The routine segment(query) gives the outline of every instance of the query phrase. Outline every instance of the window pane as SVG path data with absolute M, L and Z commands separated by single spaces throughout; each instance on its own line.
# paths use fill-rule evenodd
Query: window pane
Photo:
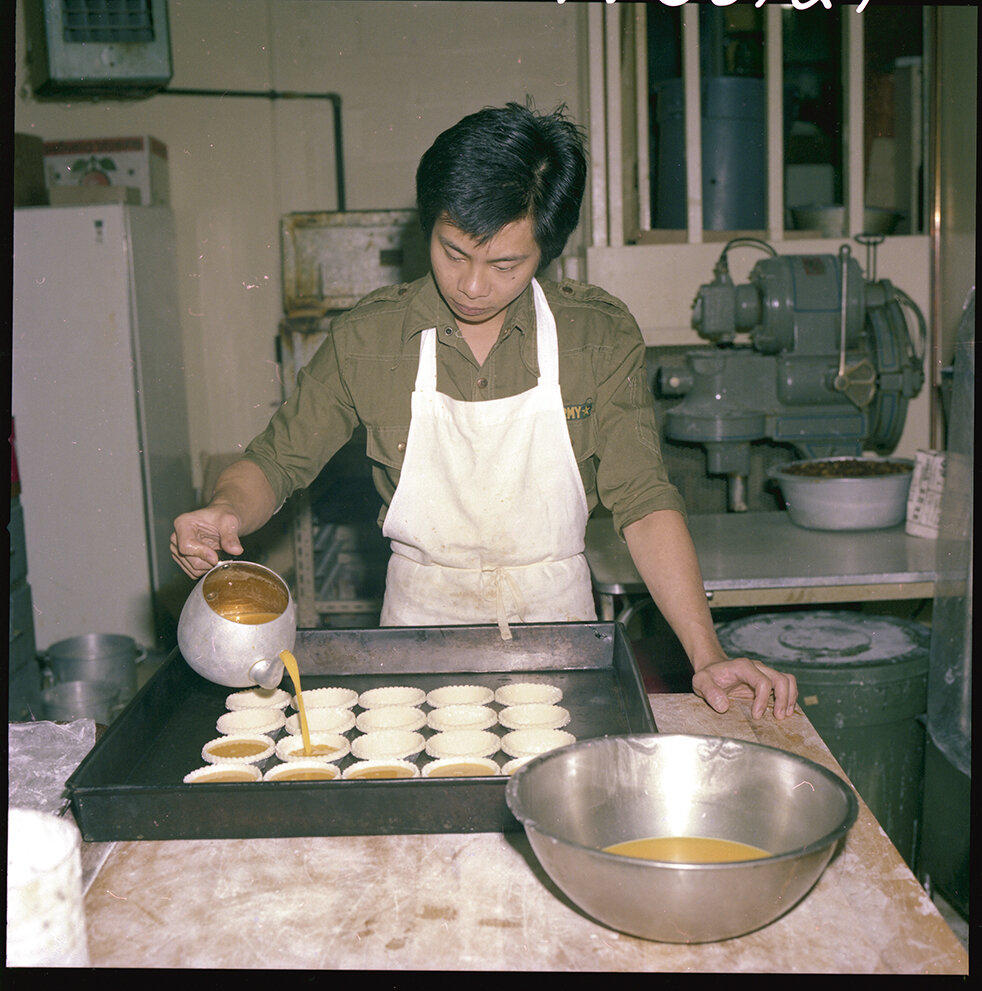
M 648 69 L 649 149 L 651 224 L 653 228 L 685 228 L 685 176 L 684 124 L 681 118 L 681 106 L 677 94 L 672 101 L 673 91 L 682 74 L 681 25 L 681 9 L 656 3 L 646 5 Z
M 748 6 L 722 8 L 708 4 L 699 6 L 703 211 L 703 227 L 711 231 L 758 230 L 766 227 L 766 100 L 763 76 L 763 12 Z M 687 221 L 686 198 L 685 111 L 682 74 L 680 9 L 651 3 L 647 8 L 652 227 L 664 229 L 685 229 Z
M 840 7 L 829 10 L 817 5 L 807 9 L 782 10 L 785 140 L 785 205 L 792 228 L 818 229 L 828 214 L 800 209 L 843 204 L 843 116 L 842 53 Z
M 866 84 L 864 110 L 864 159 L 866 163 L 866 205 L 897 214 L 895 233 L 919 233 L 923 231 L 923 114 L 922 101 L 923 9 L 920 5 L 880 7 L 873 5 L 866 8 L 864 38 L 864 71 Z

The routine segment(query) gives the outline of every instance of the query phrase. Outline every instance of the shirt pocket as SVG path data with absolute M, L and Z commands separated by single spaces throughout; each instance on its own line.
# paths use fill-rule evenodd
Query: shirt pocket
M 404 461 L 409 429 L 408 425 L 404 427 L 386 426 L 367 426 L 366 454 L 370 461 L 386 467 L 401 470 Z
M 567 426 L 574 456 L 588 500 L 597 493 L 597 450 L 598 444 L 596 422 L 592 415 L 581 419 L 567 419 Z

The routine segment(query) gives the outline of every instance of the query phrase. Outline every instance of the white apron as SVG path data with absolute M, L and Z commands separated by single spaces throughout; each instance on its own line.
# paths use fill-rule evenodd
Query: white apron
M 384 521 L 383 534 L 392 541 L 381 620 L 383 626 L 463 625 L 497 623 L 504 639 L 510 638 L 509 623 L 584 621 L 596 619 L 589 569 L 583 552 L 588 506 L 568 432 L 559 381 L 558 341 L 555 321 L 540 285 L 533 280 L 539 374 L 538 385 L 519 395 L 480 402 L 457 401 L 436 390 L 436 328 L 430 328 L 421 335 L 419 368 L 411 403 L 411 420 L 401 476 Z

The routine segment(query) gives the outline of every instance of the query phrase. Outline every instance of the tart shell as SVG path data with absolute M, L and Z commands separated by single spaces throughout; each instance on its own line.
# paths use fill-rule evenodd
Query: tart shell
M 370 709 L 385 706 L 417 706 L 423 703 L 426 697 L 425 692 L 421 689 L 408 686 L 383 686 L 362 692 L 358 699 L 358 705 L 363 709 Z
M 570 720 L 570 712 L 561 706 L 536 703 L 505 707 L 498 715 L 498 719 L 502 726 L 512 730 L 525 729 L 560 729 L 568 724 Z
M 489 757 L 500 749 L 501 741 L 497 734 L 482 730 L 454 730 L 435 734 L 426 743 L 426 753 L 434 759 L 482 757 Z
M 316 707 L 305 710 L 309 733 L 348 733 L 355 725 L 355 717 L 350 709 L 338 707 Z M 285 724 L 286 731 L 292 735 L 298 735 L 302 733 L 300 718 L 298 712 L 286 719 Z
M 423 777 L 473 777 L 496 776 L 501 773 L 501 767 L 491 758 L 476 757 L 456 758 L 458 757 L 432 760 L 423 766 L 421 773 Z M 454 773 L 454 769 L 464 768 L 468 770 L 475 767 L 482 769 L 477 773 Z
M 248 734 L 240 733 L 224 735 L 206 743 L 202 749 L 201 755 L 203 760 L 211 764 L 243 763 L 248 764 L 258 764 L 274 754 L 275 746 L 272 740 L 269 736 L 253 733 Z M 213 753 L 219 747 L 228 747 L 236 743 L 249 744 L 255 744 L 262 747 L 253 753 L 240 756 L 230 756 Z
M 226 708 L 231 711 L 248 708 L 272 708 L 283 709 L 290 702 L 291 694 L 281 689 L 265 689 L 256 687 L 235 692 L 226 697 Z
M 349 753 L 350 749 L 349 741 L 343 735 L 334 733 L 320 733 L 310 732 L 310 742 L 312 748 L 321 745 L 329 746 L 335 748 L 331 753 L 307 755 L 303 753 L 303 741 L 301 735 L 288 735 L 277 742 L 275 749 L 276 755 L 281 761 L 288 762 L 299 760 L 312 760 L 324 762 L 332 762 L 339 761 Z
M 216 724 L 216 728 L 219 733 L 225 735 L 246 733 L 251 734 L 273 735 L 281 729 L 286 721 L 282 710 L 277 708 L 254 707 L 227 711 L 219 717 Z
M 319 759 L 305 758 L 290 761 L 278 764 L 268 770 L 263 776 L 262 781 L 292 780 L 323 781 L 340 779 L 341 774 L 340 769 L 334 764 Z M 289 775 L 306 771 L 313 772 L 320 776 L 316 778 L 303 779 L 291 778 Z
M 435 731 L 442 732 L 465 729 L 478 730 L 487 729 L 496 724 L 498 718 L 495 711 L 484 705 L 470 704 L 455 704 L 433 709 L 427 714 L 426 721 L 428 726 Z
M 358 736 L 352 741 L 351 750 L 353 756 L 360 760 L 385 759 L 402 760 L 413 757 L 423 750 L 425 742 L 423 736 L 418 732 L 403 730 L 378 730 Z
M 486 705 L 494 700 L 494 692 L 489 688 L 479 685 L 448 685 L 430 691 L 426 696 L 426 702 L 432 708 L 438 708 L 451 705 Z
M 511 757 L 534 756 L 575 742 L 575 738 L 572 734 L 562 730 L 550 729 L 523 729 L 509 732 L 501 738 L 501 748 Z
M 554 705 L 561 701 L 563 693 L 559 687 L 548 683 L 528 682 L 515 682 L 501 687 L 495 691 L 495 701 L 502 706 L 511 706 L 536 703 Z
M 370 780 L 375 776 L 373 772 L 394 768 L 398 768 L 402 773 L 398 775 L 391 775 L 379 776 L 379 779 L 408 778 L 418 777 L 420 773 L 418 767 L 410 761 L 385 759 L 359 761 L 350 765 L 344 770 L 342 777 L 346 780 Z
M 242 775 L 241 782 L 259 781 L 263 775 L 256 765 L 237 762 L 226 762 L 221 764 L 208 764 L 193 771 L 184 776 L 183 783 L 233 783 L 231 782 L 220 782 L 216 780 L 220 774 L 231 772 Z

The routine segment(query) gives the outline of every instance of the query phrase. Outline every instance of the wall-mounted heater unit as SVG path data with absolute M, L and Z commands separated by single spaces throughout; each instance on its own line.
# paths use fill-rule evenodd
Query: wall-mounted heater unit
M 173 74 L 166 0 L 24 0 L 29 72 L 33 94 L 40 99 L 129 99 L 149 96 L 165 87 Z

